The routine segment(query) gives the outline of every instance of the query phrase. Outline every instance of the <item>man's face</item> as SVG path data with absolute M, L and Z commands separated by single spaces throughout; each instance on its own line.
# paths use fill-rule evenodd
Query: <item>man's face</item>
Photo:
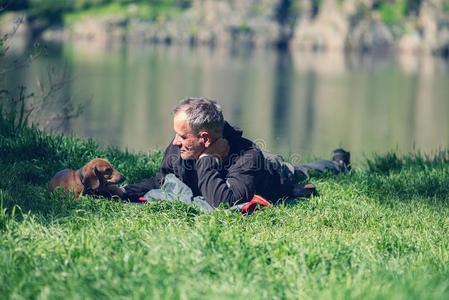
M 197 159 L 204 150 L 205 146 L 203 138 L 199 137 L 199 135 L 195 135 L 190 127 L 185 111 L 179 111 L 174 115 L 173 126 L 174 130 L 176 134 L 172 144 L 180 148 L 180 152 L 181 158 L 185 160 L 190 159 Z

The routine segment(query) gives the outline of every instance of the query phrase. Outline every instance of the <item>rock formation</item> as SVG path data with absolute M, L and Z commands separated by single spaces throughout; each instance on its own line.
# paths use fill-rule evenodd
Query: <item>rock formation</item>
M 76 22 L 61 28 L 48 28 L 42 32 L 41 37 L 48 40 L 63 39 L 88 40 L 94 42 L 171 43 L 176 44 L 207 45 L 284 46 L 293 49 L 324 50 L 348 50 L 371 51 L 395 48 L 403 52 L 422 52 L 449 55 L 449 0 L 428 0 L 414 1 L 419 4 L 416 11 L 411 12 L 392 25 L 382 19 L 378 6 L 381 1 L 371 0 L 232 0 L 192 0 L 190 7 L 173 16 L 161 16 L 153 20 L 146 20 L 130 17 L 110 15 L 91 17 L 87 16 Z M 3 17 L 3 24 L 11 22 L 11 17 Z M 127 9 L 131 11 L 136 8 L 131 3 Z M 25 28 L 34 28 L 32 23 Z

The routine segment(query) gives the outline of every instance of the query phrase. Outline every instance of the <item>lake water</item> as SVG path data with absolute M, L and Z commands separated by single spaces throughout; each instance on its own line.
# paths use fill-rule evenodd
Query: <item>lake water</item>
M 76 119 L 69 120 L 54 127 L 58 131 L 93 138 L 103 145 L 112 145 L 136 151 L 164 149 L 173 137 L 171 110 L 180 99 L 187 96 L 203 96 L 218 100 L 222 105 L 226 119 L 244 129 L 244 135 L 255 140 L 266 149 L 280 153 L 294 161 L 302 161 L 315 157 L 328 158 L 332 149 L 341 146 L 349 149 L 357 162 L 374 153 L 384 153 L 391 150 L 403 153 L 414 151 L 430 153 L 449 146 L 449 65 L 445 60 L 424 56 L 349 56 L 338 53 L 289 53 L 267 50 L 190 48 L 143 46 L 116 47 L 85 43 L 55 45 L 48 47 L 48 55 L 37 58 L 30 66 L 8 73 L 7 84 L 10 89 L 22 84 L 35 89 L 37 79 L 44 78 L 49 69 L 65 70 L 71 79 L 63 88 L 63 95 L 70 96 L 75 104 L 87 104 L 84 113 Z

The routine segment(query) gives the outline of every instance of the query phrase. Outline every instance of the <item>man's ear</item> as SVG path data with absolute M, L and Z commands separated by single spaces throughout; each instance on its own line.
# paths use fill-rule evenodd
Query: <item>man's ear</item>
M 204 143 L 204 145 L 206 148 L 209 147 L 212 142 L 212 138 L 209 132 L 207 131 L 202 131 L 199 133 L 200 139 L 201 137 Z

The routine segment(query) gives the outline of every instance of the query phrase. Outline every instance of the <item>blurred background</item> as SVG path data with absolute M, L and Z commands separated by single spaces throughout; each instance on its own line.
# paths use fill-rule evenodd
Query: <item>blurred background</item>
M 359 0 L 164 0 L 131 1 L 127 0 L 20 0 L 2 1 L 0 5 L 0 29 L 4 51 L 0 56 L 0 90 L 7 91 L 12 98 L 26 87 L 28 92 L 41 91 L 57 82 L 58 93 L 51 94 L 57 101 L 32 116 L 45 130 L 93 138 L 101 144 L 137 151 L 164 149 L 173 137 L 171 109 L 185 96 L 203 96 L 217 100 L 222 104 L 226 120 L 244 129 L 244 135 L 256 141 L 260 146 L 298 162 L 318 157 L 327 159 L 334 148 L 341 146 L 350 150 L 356 162 L 374 153 L 419 151 L 430 154 L 449 146 L 449 0 L 397 0 L 381 1 Z M 67 109 L 79 106 L 84 106 L 83 112 L 74 118 Z

